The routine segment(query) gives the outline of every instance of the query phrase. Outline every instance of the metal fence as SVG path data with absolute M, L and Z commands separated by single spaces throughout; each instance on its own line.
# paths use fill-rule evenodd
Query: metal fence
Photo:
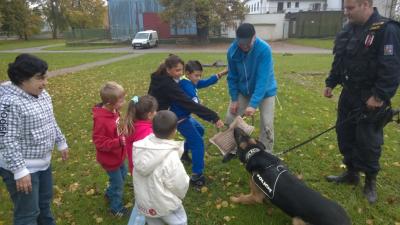
M 288 14 L 287 17 L 289 20 L 289 38 L 314 38 L 331 37 L 336 35 L 338 31 L 342 29 L 344 19 L 342 11 L 322 11 L 320 12 L 303 12 Z
M 105 40 L 109 40 L 111 39 L 109 30 L 105 29 L 99 29 L 101 28 L 97 29 L 74 29 L 70 30 L 72 31 L 64 32 L 64 37 L 66 41 L 67 44 L 74 44 L 87 43 L 100 42 Z

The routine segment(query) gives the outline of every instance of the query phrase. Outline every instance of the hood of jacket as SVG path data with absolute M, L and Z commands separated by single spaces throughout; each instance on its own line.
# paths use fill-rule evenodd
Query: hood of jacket
M 36 96 L 31 95 L 16 85 L 12 84 L 11 82 L 7 81 L 8 82 L 1 83 L 0 86 L 0 97 L 7 94 L 7 95 L 11 95 L 18 96 L 28 99 L 40 99 L 46 97 L 48 94 L 46 90 L 43 90 L 39 95 L 35 97 Z
M 5 94 L 7 93 L 11 93 L 12 85 L 10 81 L 7 81 L 0 84 L 0 97 Z
M 136 152 L 134 162 L 135 167 L 135 171 L 139 173 L 142 176 L 147 176 L 151 174 L 163 161 L 168 155 L 174 152 L 178 153 L 180 157 L 183 152 L 183 142 L 179 141 L 169 140 L 157 138 L 154 134 L 150 134 L 150 135 L 143 139 L 134 143 L 133 145 Z

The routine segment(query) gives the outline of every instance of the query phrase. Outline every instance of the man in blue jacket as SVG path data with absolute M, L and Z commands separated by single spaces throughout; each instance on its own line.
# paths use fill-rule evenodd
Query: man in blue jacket
M 274 75 L 273 63 L 271 49 L 267 43 L 256 36 L 254 26 L 248 23 L 242 23 L 236 31 L 236 39 L 231 45 L 228 50 L 227 56 L 228 62 L 228 74 L 227 78 L 231 102 L 227 114 L 226 123 L 230 124 L 236 116 L 253 116 L 258 107 L 260 111 L 260 135 L 259 140 L 265 145 L 267 150 L 272 152 L 274 140 L 274 130 L 273 126 L 274 114 L 275 98 L 277 90 L 277 84 Z

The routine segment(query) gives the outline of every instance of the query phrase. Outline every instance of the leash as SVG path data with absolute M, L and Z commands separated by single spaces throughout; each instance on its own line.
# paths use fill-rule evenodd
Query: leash
M 302 142 L 287 149 L 283 151 L 276 154 L 278 156 L 286 154 L 289 152 L 294 150 L 314 140 L 324 134 L 334 129 L 339 126 L 340 126 L 349 121 L 355 118 L 360 116 L 362 113 L 361 108 L 356 108 L 358 109 L 354 109 L 351 113 L 355 111 L 359 111 L 358 112 L 347 118 L 340 123 L 335 125 L 320 133 Z
M 350 120 L 360 116 L 364 113 L 363 112 L 360 107 L 356 109 L 349 113 L 351 113 L 355 111 L 359 111 L 356 113 L 344 120 L 340 123 L 335 125 L 320 133 L 300 143 L 281 152 L 276 154 L 277 156 L 282 155 L 283 155 L 300 147 L 314 140 L 315 139 L 337 127 L 342 125 Z M 393 121 L 399 124 L 400 124 L 400 108 L 396 109 L 394 109 L 390 108 L 391 112 L 393 117 L 397 115 L 397 119 L 393 119 L 393 118 L 389 121 L 387 121 L 387 123 Z

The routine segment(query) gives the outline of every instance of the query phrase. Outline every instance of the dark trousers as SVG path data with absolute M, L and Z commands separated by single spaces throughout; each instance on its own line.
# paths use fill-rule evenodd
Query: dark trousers
M 379 161 L 381 154 L 381 146 L 383 143 L 383 128 L 377 127 L 377 121 L 374 121 L 370 116 L 366 116 L 365 109 L 366 98 L 362 94 L 361 92 L 352 92 L 344 87 L 339 100 L 336 132 L 340 151 L 344 158 L 343 162 L 349 170 L 361 171 L 362 172 L 373 175 L 377 174 L 380 169 Z M 367 115 L 371 115 L 370 111 Z M 360 116 L 353 116 L 357 114 Z
M 31 174 L 32 190 L 28 195 L 22 192 L 18 192 L 16 188 L 16 182 L 14 179 L 14 174 L 7 170 L 0 168 L 0 175 L 6 185 L 14 205 L 14 225 L 55 225 L 55 223 L 50 207 L 53 194 L 52 175 L 51 165 L 46 171 L 39 171 Z

